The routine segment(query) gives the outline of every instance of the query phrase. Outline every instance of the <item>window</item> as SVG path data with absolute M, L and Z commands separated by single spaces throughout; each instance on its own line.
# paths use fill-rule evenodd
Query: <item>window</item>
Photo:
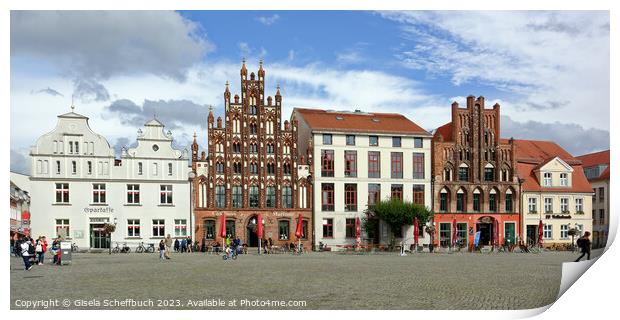
M 583 198 L 576 198 L 575 201 L 575 210 L 576 214 L 582 214 L 584 213 L 583 208 Z
M 204 235 L 204 239 L 208 240 L 212 240 L 215 239 L 215 220 L 209 219 L 205 219 L 204 221 L 203 219 Z
M 185 219 L 174 219 L 174 225 L 175 223 L 174 229 L 175 229 L 174 233 L 175 237 L 187 237 L 187 220 Z
M 73 154 L 73 141 L 69 141 L 69 154 Z
M 138 175 L 142 175 L 143 173 L 143 166 L 142 162 L 138 162 Z
M 127 187 L 127 204 L 139 204 L 140 202 L 140 186 L 137 184 L 128 184 Z
M 61 166 L 60 161 L 56 161 L 56 173 L 59 174 L 61 173 Z
M 234 162 L 233 165 L 233 173 L 236 174 L 241 174 L 241 163 L 239 162 Z
M 224 163 L 222 162 L 217 162 L 216 165 L 216 173 L 219 174 L 224 174 Z
M 484 171 L 484 180 L 487 181 L 493 181 L 494 179 L 494 168 L 485 168 Z
M 267 174 L 270 175 L 275 175 L 275 164 L 273 163 L 268 163 L 267 166 Z
M 168 163 L 168 174 L 170 177 L 173 173 L 173 167 L 172 163 Z
M 416 179 L 424 179 L 425 174 L 424 165 L 424 153 L 413 153 L 413 178 Z
M 321 187 L 322 189 L 322 211 L 334 211 L 334 184 L 332 183 L 322 183 Z
M 502 176 L 502 181 L 509 181 L 508 175 L 508 171 L 507 169 L 503 169 L 501 172 Z
M 462 212 L 465 211 L 466 203 L 465 195 L 462 190 L 459 190 L 456 195 L 456 209 L 458 212 Z
M 165 235 L 165 220 L 163 219 L 153 219 L 152 222 L 152 237 L 164 237 Z
M 401 147 L 401 137 L 392 137 L 392 146 L 395 147 Z
M 55 184 L 56 192 L 56 203 L 69 203 L 69 184 L 67 183 L 57 183 Z
M 233 142 L 232 146 L 233 148 L 233 153 L 240 153 L 241 151 L 241 146 L 240 142 Z
M 218 208 L 224 208 L 226 205 L 226 201 L 225 186 L 223 185 L 216 185 L 215 188 L 215 206 Z
M 562 213 L 568 213 L 569 211 L 569 199 L 567 198 L 560 198 L 560 208 Z
M 232 204 L 234 208 L 241 208 L 243 205 L 243 194 L 242 187 L 240 186 L 233 186 L 232 191 Z
M 568 174 L 566 173 L 560 173 L 560 185 L 563 186 L 568 186 Z
M 459 180 L 462 181 L 469 181 L 469 177 L 468 174 L 469 170 L 468 167 L 459 167 Z
M 355 219 L 353 218 L 347 218 L 345 221 L 345 237 L 348 238 L 354 238 L 356 237 L 355 226 Z
M 283 174 L 286 175 L 291 175 L 291 165 L 289 163 L 285 163 L 282 168 L 283 168 Z
M 353 135 L 346 135 L 346 145 L 354 146 L 355 144 L 355 136 Z
M 331 218 L 326 218 L 328 219 L 323 219 L 323 238 L 333 238 L 333 219 Z
M 368 177 L 371 178 L 380 178 L 380 152 L 376 151 L 371 151 L 369 152 L 368 153 Z
M 552 174 L 548 172 L 545 172 L 543 175 L 543 184 L 546 188 L 547 187 L 552 185 Z
M 92 174 L 92 163 L 91 161 L 87 161 L 87 172 L 89 175 Z
M 292 208 L 292 189 L 290 186 L 286 186 L 282 188 L 282 207 L 285 208 Z
M 267 154 L 274 154 L 274 145 L 271 143 L 269 143 L 266 145 L 267 149 Z
M 106 202 L 106 185 L 104 184 L 93 184 L 93 203 L 96 204 L 105 204 Z
M 160 185 L 160 204 L 166 204 L 171 205 L 173 200 L 172 199 L 172 185 Z
M 464 244 L 466 245 L 468 240 L 467 233 L 467 223 L 457 223 L 457 240 L 460 241 L 464 241 L 463 245 Z
M 322 150 L 321 162 L 322 164 L 321 176 L 324 177 L 333 177 L 334 175 L 334 151 L 332 150 Z
M 226 225 L 225 230 L 226 228 L 226 234 L 230 236 L 231 238 L 235 238 L 236 236 L 236 225 L 234 220 L 226 220 Z
M 345 177 L 356 177 L 357 175 L 357 164 L 356 166 L 357 158 L 357 152 L 355 151 L 345 151 L 345 171 L 344 173 Z
M 326 145 L 332 145 L 332 135 L 330 134 L 323 134 L 323 144 Z
M 127 230 L 127 236 L 130 237 L 140 237 L 140 220 L 138 219 L 128 219 L 127 222 L 128 229 Z
M 379 184 L 368 184 L 368 207 L 369 207 L 373 206 L 376 202 L 380 201 L 381 185 Z
M 568 232 L 570 228 L 570 225 L 566 224 L 562 224 L 564 225 L 560 225 L 560 239 L 567 239 L 568 237 Z
M 345 211 L 357 211 L 357 185 L 355 184 L 345 184 Z
M 492 212 L 496 212 L 497 210 L 497 194 L 495 193 L 490 193 L 489 196 L 489 211 Z
M 72 174 L 76 174 L 77 172 L 77 165 L 76 161 L 72 161 L 71 163 L 72 167 Z
M 379 142 L 378 136 L 369 136 L 369 146 L 378 146 Z
M 152 166 L 152 171 L 154 176 L 157 176 L 158 174 L 158 163 L 153 163 Z
M 440 223 L 439 234 L 439 236 L 440 246 L 445 247 L 450 246 L 451 244 L 451 223 Z
M 537 199 L 535 198 L 528 198 L 528 211 L 533 214 L 537 213 Z
M 271 186 L 266 188 L 266 207 L 271 208 L 275 208 L 276 206 L 276 194 L 275 187 Z
M 76 141 L 74 142 L 75 146 L 75 154 L 79 154 L 79 142 Z
M 279 236 L 279 240 L 289 240 L 290 234 L 290 222 L 287 220 L 279 220 L 278 223 Z
M 396 200 L 403 201 L 403 185 L 401 184 L 395 184 L 391 185 L 391 198 L 392 200 Z
M 605 197 L 605 191 L 603 187 L 599 187 L 599 193 L 598 191 L 599 197 L 599 201 L 602 202 L 604 201 Z
M 605 213 L 604 209 L 599 209 L 599 216 L 600 224 L 604 224 L 605 222 Z
M 257 125 L 255 123 L 251 123 L 250 126 L 250 134 L 255 135 L 257 134 Z
M 414 148 L 423 148 L 423 139 L 421 138 L 414 138 Z
M 546 225 L 543 225 L 543 238 L 546 239 L 552 239 L 552 225 L 548 224 L 544 224 Z
M 424 194 L 425 190 L 424 185 L 413 185 L 413 203 L 415 204 L 424 205 L 425 203 L 425 198 L 424 200 L 425 195 Z
M 391 155 L 391 178 L 402 178 L 403 176 L 403 156 L 402 152 L 392 152 Z
M 445 168 L 444 171 L 444 181 L 450 181 L 451 179 L 452 174 L 452 170 L 449 168 Z
M 60 238 L 65 239 L 70 236 L 70 232 L 69 219 L 56 219 L 56 237 L 62 237 Z
M 250 164 L 250 174 L 258 174 L 258 167 L 257 163 L 253 162 L 251 163 Z
M 553 199 L 551 198 L 544 198 L 544 207 L 545 213 L 553 213 Z
M 444 212 L 448 211 L 448 193 L 443 191 L 440 194 L 440 211 Z
M 478 212 L 482 211 L 481 210 L 481 195 L 479 192 L 479 190 L 475 190 L 473 196 L 473 211 Z
M 259 191 L 258 186 L 253 186 L 249 187 L 249 206 L 252 208 L 258 208 L 259 206 Z
M 302 234 L 303 232 L 301 239 L 306 240 L 308 239 L 308 221 L 306 220 L 302 220 Z
M 250 149 L 249 152 L 254 154 L 257 153 L 258 153 L 258 147 L 256 143 L 251 143 L 249 146 Z
M 513 207 L 512 194 L 510 193 L 506 193 L 505 196 L 505 212 L 511 212 L 513 211 Z

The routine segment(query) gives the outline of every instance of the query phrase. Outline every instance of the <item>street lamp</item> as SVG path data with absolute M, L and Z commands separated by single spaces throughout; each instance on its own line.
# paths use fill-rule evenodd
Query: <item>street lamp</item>
M 190 232 L 194 232 L 192 220 L 193 210 L 193 181 L 196 176 L 192 169 L 188 174 L 188 178 L 190 190 L 190 198 L 189 215 L 189 219 L 190 229 L 189 227 Z M 194 239 L 194 241 L 197 241 L 197 237 L 194 236 L 196 235 L 192 235 Z
M 112 232 L 109 232 L 107 229 L 106 231 L 108 234 L 107 240 L 108 238 L 109 255 L 111 255 L 111 236 Z M 113 220 L 113 225 L 116 227 L 118 221 L 116 217 Z

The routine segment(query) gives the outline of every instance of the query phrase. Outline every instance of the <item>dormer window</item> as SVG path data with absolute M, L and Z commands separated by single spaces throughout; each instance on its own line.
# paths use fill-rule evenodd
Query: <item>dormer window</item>
M 550 187 L 552 184 L 552 174 L 548 172 L 544 172 L 546 173 L 543 173 L 543 186 L 548 187 Z
M 560 176 L 560 185 L 563 186 L 568 186 L 568 174 L 566 173 L 561 173 Z

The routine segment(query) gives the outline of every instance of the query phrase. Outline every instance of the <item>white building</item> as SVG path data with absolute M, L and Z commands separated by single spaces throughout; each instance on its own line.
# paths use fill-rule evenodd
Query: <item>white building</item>
M 592 202 L 592 214 L 593 220 L 592 235 L 591 239 L 593 248 L 600 248 L 606 246 L 608 238 L 610 219 L 610 150 L 597 152 L 580 156 L 576 158 L 582 161 L 585 174 L 593 189 Z
M 364 211 L 376 201 L 395 197 L 431 208 L 431 135 L 402 115 L 385 113 L 341 112 L 298 108 L 293 111 L 292 119 L 299 120 L 298 139 L 300 153 L 308 149 L 313 171 L 313 187 L 314 241 L 316 246 L 319 242 L 336 247 L 356 244 L 355 222 L 358 217 L 362 220 L 366 215 Z M 400 230 L 390 230 L 387 224 L 379 223 L 378 229 L 371 232 L 362 232 L 363 241 L 388 244 L 393 235 L 397 242 L 404 241 L 407 247 L 414 242 L 412 225 Z M 429 243 L 428 235 L 420 230 L 419 244 Z
M 165 133 L 163 124 L 154 119 L 145 124 L 144 131 L 138 129 L 137 146 L 128 150 L 123 148 L 120 160 L 115 160 L 114 151 L 104 137 L 92 131 L 88 123 L 88 118 L 77 113 L 73 112 L 60 115 L 55 129 L 39 138 L 31 150 L 31 213 L 37 218 L 32 221 L 32 236 L 44 235 L 49 238 L 59 236 L 72 240 L 81 249 L 107 249 L 109 240 L 103 229 L 105 223 L 116 224 L 116 230 L 111 237 L 112 247 L 118 242 L 136 246 L 141 242 L 154 244 L 168 234 L 177 237 L 190 235 L 193 223 L 190 208 L 190 186 L 188 180 L 189 169 L 187 152 L 172 148 L 172 136 L 170 132 Z

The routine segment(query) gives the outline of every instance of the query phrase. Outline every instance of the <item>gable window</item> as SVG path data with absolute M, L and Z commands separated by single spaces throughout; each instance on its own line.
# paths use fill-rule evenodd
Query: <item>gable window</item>
M 568 174 L 566 173 L 560 173 L 560 185 L 563 186 L 568 186 Z
M 321 176 L 324 177 L 333 177 L 334 175 L 334 151 L 332 150 L 322 150 L 321 161 L 322 165 Z
M 369 146 L 378 146 L 379 142 L 379 140 L 378 136 L 369 136 Z
M 332 145 L 332 135 L 330 134 L 323 134 L 322 136 L 323 140 L 323 144 L 326 145 Z
M 241 144 L 238 142 L 233 142 L 233 146 L 232 144 L 233 149 L 233 153 L 240 153 L 241 151 Z
M 258 172 L 258 168 L 257 163 L 253 162 L 251 163 L 250 164 L 250 174 L 257 174 Z
M 239 162 L 234 162 L 233 165 L 233 173 L 236 174 L 241 174 L 241 163 Z
M 403 176 L 403 156 L 402 152 L 392 152 L 391 155 L 391 178 L 402 178 Z
M 357 175 L 357 164 L 356 166 L 357 158 L 357 152 L 355 151 L 345 151 L 345 171 L 344 173 L 345 177 L 356 177 Z
M 345 184 L 345 211 L 357 211 L 357 185 L 355 184 Z
M 275 175 L 275 164 L 273 163 L 268 163 L 267 166 L 267 174 L 270 175 Z
M 322 189 L 321 204 L 322 202 L 322 211 L 334 211 L 334 184 L 332 183 L 322 183 L 321 187 Z
M 494 179 L 494 168 L 490 167 L 488 167 L 484 169 L 484 180 L 487 181 L 493 181 Z
M 105 204 L 106 202 L 106 185 L 104 184 L 93 184 L 93 204 Z
M 283 168 L 283 174 L 286 175 L 291 175 L 291 165 L 289 163 L 285 163 L 282 168 Z
M 219 174 L 224 174 L 224 163 L 220 162 L 217 162 L 216 165 L 216 173 Z
M 380 152 L 376 151 L 369 151 L 368 154 L 368 177 L 371 178 L 380 178 Z
M 546 188 L 547 187 L 552 185 L 552 173 L 546 172 L 544 173 L 543 174 L 543 184 Z

